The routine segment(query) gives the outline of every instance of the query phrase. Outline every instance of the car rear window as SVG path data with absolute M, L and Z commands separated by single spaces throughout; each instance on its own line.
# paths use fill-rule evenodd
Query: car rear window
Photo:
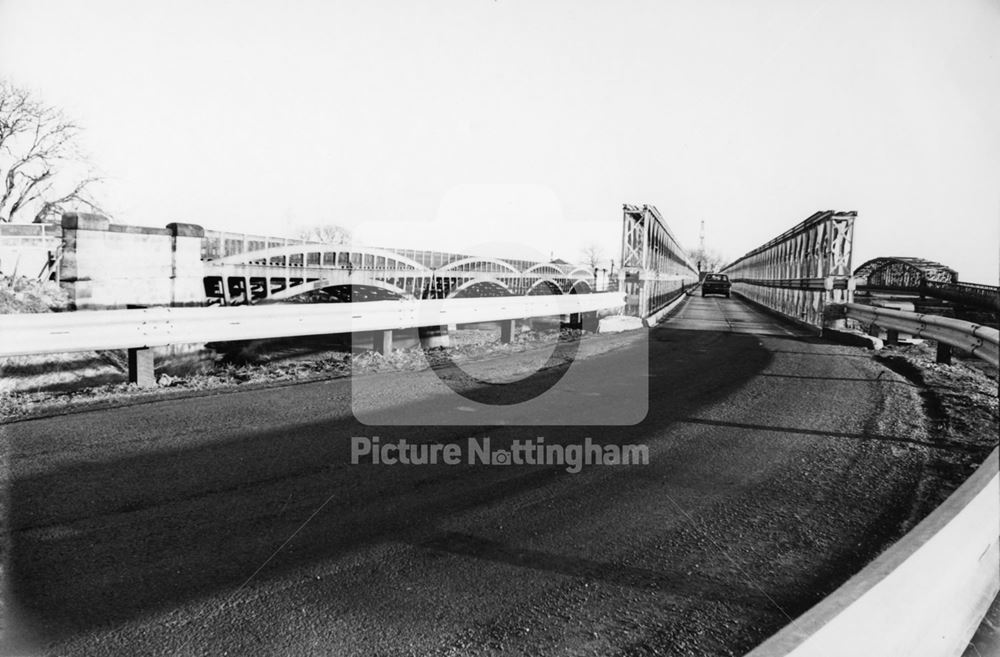
M 726 275 L 716 274 L 711 274 L 706 276 L 706 280 L 715 281 L 725 281 L 729 279 Z

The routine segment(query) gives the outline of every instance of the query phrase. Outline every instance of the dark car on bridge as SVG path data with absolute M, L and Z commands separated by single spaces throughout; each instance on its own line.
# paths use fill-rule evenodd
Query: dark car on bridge
M 729 299 L 731 292 L 731 284 L 726 274 L 706 274 L 702 283 L 702 289 L 701 294 L 703 297 L 709 294 L 721 294 Z

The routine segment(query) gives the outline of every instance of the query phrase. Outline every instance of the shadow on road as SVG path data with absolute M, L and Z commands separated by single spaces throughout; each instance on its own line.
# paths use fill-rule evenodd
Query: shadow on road
M 9 500 L 11 543 L 9 581 L 14 603 L 48 641 L 96 627 L 113 626 L 153 610 L 174 607 L 191 598 L 235 589 L 267 561 L 259 577 L 270 577 L 386 539 L 459 552 L 473 552 L 510 563 L 576 574 L 600 573 L 622 583 L 643 582 L 728 598 L 740 594 L 712 582 L 678 582 L 677 577 L 618 566 L 517 552 L 470 537 L 434 535 L 456 513 L 546 486 L 566 474 L 561 467 L 424 466 L 407 468 L 349 464 L 348 436 L 371 435 L 375 429 L 358 423 L 347 408 L 331 408 L 321 417 L 290 417 L 282 426 L 249 428 L 235 439 L 218 440 L 214 423 L 239 411 L 239 406 L 266 403 L 269 395 L 297 395 L 307 399 L 329 394 L 330 386 L 350 386 L 347 380 L 149 404 L 124 410 L 149 421 L 132 427 L 112 424 L 112 411 L 28 421 L 5 427 L 5 442 L 29 453 L 31 443 L 45 440 L 48 423 L 74 422 L 82 436 L 102 435 L 121 444 L 112 456 L 99 461 L 82 451 L 70 465 L 32 474 L 11 473 Z M 654 328 L 650 348 L 650 412 L 644 423 L 629 427 L 387 427 L 376 430 L 385 442 L 403 437 L 410 443 L 459 441 L 473 435 L 489 435 L 499 447 L 512 440 L 544 435 L 548 442 L 577 442 L 590 435 L 598 442 L 625 444 L 661 440 L 667 427 L 730 394 L 766 368 L 772 357 L 755 336 Z M 159 447 L 171 433 L 169 418 L 178 414 L 198 418 L 205 440 L 179 451 Z M 614 353 L 589 360 L 595 367 L 613 367 Z M 532 385 L 544 386 L 561 373 L 555 368 Z M 275 550 L 295 533 L 295 538 L 275 555 Z M 302 531 L 302 524 L 323 506 Z

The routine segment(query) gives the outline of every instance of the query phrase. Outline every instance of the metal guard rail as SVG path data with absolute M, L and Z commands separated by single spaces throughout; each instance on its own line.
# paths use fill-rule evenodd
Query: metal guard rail
M 624 294 L 615 292 L 573 295 L 551 295 L 433 300 L 393 300 L 352 303 L 267 305 L 218 308 L 164 308 L 67 312 L 0 316 L 0 357 L 82 351 L 153 347 L 175 344 L 215 342 L 367 331 L 390 330 L 429 326 L 483 322 L 580 313 L 625 306 Z
M 933 339 L 971 353 L 997 368 L 1000 357 L 1000 331 L 970 322 L 928 314 L 921 314 L 851 303 L 842 305 L 847 317 L 853 319 L 874 324 L 887 329 L 902 331 L 921 338 Z

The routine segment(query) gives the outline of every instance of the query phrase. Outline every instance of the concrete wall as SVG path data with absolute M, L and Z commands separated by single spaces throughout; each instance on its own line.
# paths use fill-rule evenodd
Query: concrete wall
M 72 213 L 63 215 L 62 223 L 64 252 L 60 279 L 77 310 L 137 307 L 203 305 L 201 252 L 203 229 L 196 225 L 172 223 L 164 229 L 111 224 L 107 218 L 95 214 Z
M 47 224 L 0 224 L 0 275 L 9 276 L 25 276 L 34 278 L 43 273 L 45 278 L 48 273 L 47 266 L 50 256 L 55 256 L 62 240 L 60 227 Z

